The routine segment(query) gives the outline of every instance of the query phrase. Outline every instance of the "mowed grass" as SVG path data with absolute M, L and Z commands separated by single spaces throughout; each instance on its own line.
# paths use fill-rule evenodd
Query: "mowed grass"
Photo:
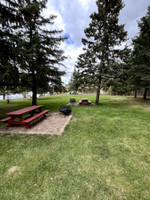
M 84 200 L 150 200 L 150 100 L 144 101 L 141 99 L 135 99 L 131 97 L 111 96 L 101 96 L 99 106 L 72 106 L 73 114 L 73 118 L 67 126 L 62 136 L 26 135 L 20 135 L 16 133 L 15 135 L 0 135 L 0 199 L 5 200 L 75 200 L 79 199 Z M 70 98 L 75 98 L 79 100 L 84 97 L 88 97 L 94 104 L 95 95 L 82 96 L 56 95 L 54 96 L 39 98 L 38 103 L 44 105 L 44 108 L 54 112 L 58 111 L 60 105 L 68 103 Z M 0 101 L 1 119 L 6 112 L 31 105 L 31 99 L 23 99 L 21 100 L 12 100 L 8 106 L 4 101 Z

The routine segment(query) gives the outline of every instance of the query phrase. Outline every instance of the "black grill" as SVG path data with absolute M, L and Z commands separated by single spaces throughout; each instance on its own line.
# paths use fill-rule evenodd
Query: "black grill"
M 70 99 L 70 103 L 75 103 L 76 101 L 76 99 L 72 98 Z
M 65 115 L 69 115 L 72 111 L 71 107 L 67 105 L 61 105 L 59 111 Z

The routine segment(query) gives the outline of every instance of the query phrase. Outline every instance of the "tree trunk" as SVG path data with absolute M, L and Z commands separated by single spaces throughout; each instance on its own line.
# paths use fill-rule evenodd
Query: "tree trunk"
M 35 90 L 33 90 L 32 93 L 33 93 L 32 96 L 32 105 L 37 105 L 37 94 Z
M 137 91 L 135 91 L 134 94 L 134 98 L 137 98 Z
M 100 89 L 101 85 L 101 77 L 99 77 L 98 85 L 96 97 L 95 103 L 96 105 L 100 103 L 99 102 L 100 91 L 101 87 Z
M 7 96 L 7 103 L 8 105 L 10 101 L 9 98 L 9 94 L 8 87 L 6 92 Z
M 3 100 L 5 100 L 6 95 L 4 91 L 3 94 Z
M 34 72 L 32 74 L 32 105 L 37 105 L 37 91 L 36 80 Z
M 147 94 L 148 89 L 146 88 L 145 88 L 143 96 L 143 99 L 146 100 Z

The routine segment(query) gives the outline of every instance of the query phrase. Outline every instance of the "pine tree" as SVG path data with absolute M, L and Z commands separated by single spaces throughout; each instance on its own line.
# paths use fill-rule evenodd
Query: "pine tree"
M 48 90 L 50 84 L 61 85 L 61 77 L 65 72 L 59 71 L 59 66 L 63 64 L 61 63 L 65 58 L 63 55 L 63 51 L 59 49 L 59 46 L 64 39 L 60 35 L 62 31 L 58 31 L 54 29 L 49 30 L 45 26 L 51 26 L 56 16 L 51 15 L 49 18 L 45 18 L 42 16 L 42 12 L 46 7 L 47 0 L 4 0 L 0 5 L 0 43 L 1 47 L 0 52 L 0 78 L 1 92 L 6 90 L 11 90 L 15 88 L 19 85 L 20 86 L 19 90 L 29 90 L 33 92 L 32 101 L 33 105 L 37 104 L 37 90 Z M 20 74 L 20 85 L 18 84 L 19 78 Z
M 123 49 L 123 53 L 121 58 L 121 62 L 116 62 L 111 65 L 111 69 L 109 73 L 105 79 L 104 89 L 107 90 L 110 86 L 114 94 L 120 94 L 118 95 L 126 94 L 130 94 L 132 90 L 132 88 L 129 80 L 130 76 L 130 71 L 131 65 L 130 61 L 131 57 L 131 48 L 130 50 L 127 46 Z
M 135 87 L 144 89 L 143 99 L 146 99 L 148 89 L 150 89 L 150 7 L 149 5 L 148 10 L 146 16 L 142 17 L 140 21 L 138 23 L 139 30 L 139 35 L 137 36 L 133 39 L 133 45 L 134 45 L 132 61 L 133 61 L 132 70 L 132 80 L 135 86 Z
M 119 13 L 123 6 L 122 0 L 97 0 L 96 3 L 98 10 L 92 14 L 91 13 L 90 19 L 91 17 L 91 23 L 90 23 L 88 28 L 86 28 L 84 32 L 85 32 L 86 38 L 81 40 L 85 46 L 85 48 L 84 48 L 86 56 L 89 56 L 88 61 L 88 63 L 84 69 L 84 65 L 82 68 L 82 74 L 85 70 L 85 72 L 89 71 L 93 76 L 94 74 L 93 84 L 97 87 L 97 91 L 95 104 L 99 103 L 100 90 L 102 87 L 102 83 L 104 83 L 107 79 L 109 74 L 111 70 L 111 64 L 112 64 L 117 61 L 120 62 L 120 61 L 123 51 L 117 49 L 117 46 L 121 45 L 122 42 L 126 40 L 127 33 L 124 30 L 124 25 L 119 25 L 118 23 L 119 17 Z
M 71 77 L 69 85 L 69 90 L 71 90 L 72 92 L 72 90 L 77 92 L 79 88 L 81 85 L 80 74 L 78 73 L 78 69 L 77 71 L 75 67 Z
M 15 1 L 7 0 L 3 0 L 0 4 L 0 54 L 0 92 L 3 96 L 4 100 L 5 99 L 5 95 L 10 91 L 14 90 L 17 87 L 19 79 L 19 74 L 17 66 L 17 47 L 16 49 L 17 44 L 16 42 L 17 38 L 15 34 L 16 34 L 16 30 L 19 24 L 19 20 L 18 11 L 17 12 L 18 5 Z
M 85 53 L 79 55 L 75 66 L 78 70 L 78 84 L 80 85 L 81 89 L 84 89 L 86 87 L 90 88 L 92 87 L 96 88 L 98 84 L 98 79 L 97 77 L 98 73 L 96 60 L 96 56 L 94 54 L 92 55 L 90 51 L 87 48 Z
M 37 93 L 38 89 L 41 89 L 47 86 L 49 82 L 55 82 L 56 78 L 64 74 L 63 72 L 59 71 L 59 65 L 63 65 L 61 63 L 65 58 L 63 55 L 63 51 L 59 49 L 59 46 L 64 39 L 60 36 L 54 36 L 59 34 L 60 35 L 62 31 L 58 31 L 53 29 L 50 30 L 45 27 L 53 25 L 53 22 L 56 16 L 51 15 L 49 18 L 45 18 L 42 16 L 42 12 L 46 7 L 47 0 L 17 0 L 20 2 L 19 7 L 19 11 L 21 16 L 22 22 L 22 26 L 20 29 L 20 37 L 22 37 L 22 41 L 18 43 L 20 51 L 20 63 L 21 73 L 25 73 L 27 75 L 29 82 L 27 85 L 31 90 L 33 95 L 32 98 L 32 105 L 37 105 Z

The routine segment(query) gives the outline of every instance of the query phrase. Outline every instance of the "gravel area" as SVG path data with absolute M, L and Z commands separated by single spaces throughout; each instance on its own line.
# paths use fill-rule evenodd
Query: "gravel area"
M 9 134 L 17 134 L 15 133 L 24 134 L 42 134 L 57 135 L 61 135 L 63 132 L 66 126 L 69 122 L 72 116 L 72 115 L 65 116 L 65 115 L 57 113 L 49 113 L 46 118 L 42 118 L 42 117 L 39 118 L 31 124 L 30 129 L 26 129 L 23 125 L 16 125 L 9 128 L 8 129 L 7 125 L 0 127 L 0 134 L 8 133 Z

